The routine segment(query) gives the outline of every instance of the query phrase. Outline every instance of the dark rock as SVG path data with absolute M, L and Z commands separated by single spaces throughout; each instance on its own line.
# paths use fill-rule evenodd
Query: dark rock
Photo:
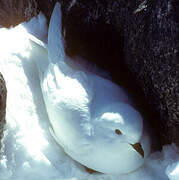
M 129 69 L 142 89 L 149 104 L 153 108 L 159 113 L 160 117 L 155 123 L 161 135 L 162 144 L 174 142 L 179 146 L 179 75 L 179 26 L 177 17 L 178 15 L 177 9 L 179 2 L 168 0 L 159 0 L 157 1 L 146 1 L 144 9 L 134 13 L 125 30 L 126 41 L 124 50 L 125 52 L 125 61 Z
M 24 21 L 27 21 L 31 19 L 32 17 L 37 15 L 39 11 L 38 11 L 37 7 L 37 3 L 36 0 L 0 0 L 0 25 L 7 27 L 14 26 Z
M 5 82 L 1 73 L 0 74 L 0 141 L 2 138 L 3 134 L 3 130 L 6 120 L 5 122 L 6 108 L 6 101 L 7 93 L 6 86 Z

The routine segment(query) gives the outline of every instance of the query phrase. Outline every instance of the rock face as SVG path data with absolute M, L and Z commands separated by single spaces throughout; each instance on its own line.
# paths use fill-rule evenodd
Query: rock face
M 179 146 L 179 87 L 178 83 L 179 79 L 179 13 L 179 0 L 173 0 L 118 0 L 59 0 L 62 5 L 63 15 L 63 30 L 66 43 L 66 51 L 69 56 L 80 55 L 87 59 L 94 62 L 111 73 L 114 81 L 126 87 L 134 96 L 136 100 L 138 108 L 142 111 L 144 116 L 152 126 L 160 140 L 162 144 L 174 142 Z M 9 24 L 13 24 L 30 18 L 32 14 L 37 14 L 40 10 L 46 15 L 49 21 L 56 0 L 36 1 L 38 0 L 28 0 L 16 1 L 9 0 L 7 1 L 3 0 L 0 4 L 0 25 L 8 19 Z M 4 1 L 9 8 L 8 3 L 12 4 L 9 9 L 14 9 L 9 13 L 2 14 L 3 10 L 2 5 L 5 6 Z M 22 8 L 18 11 L 13 8 L 22 7 L 17 4 L 23 4 L 25 8 Z M 28 9 L 28 16 L 25 16 L 26 8 Z M 18 17 L 21 13 L 21 18 Z
M 6 86 L 5 82 L 1 73 L 0 74 L 0 140 L 1 140 L 3 133 L 3 128 L 5 123 L 6 107 L 6 101 L 7 93 Z
M 37 4 L 36 0 L 1 0 L 0 3 L 0 25 L 7 27 L 14 26 L 18 24 L 23 21 L 28 20 L 34 16 L 37 15 L 38 11 L 37 8 Z
M 125 52 L 125 62 L 142 89 L 148 102 L 160 115 L 160 119 L 155 124 L 160 127 L 162 143 L 169 143 L 174 142 L 179 145 L 179 17 L 177 20 L 177 6 L 179 9 L 179 1 L 164 0 L 152 1 L 154 2 L 146 1 L 143 5 L 143 10 L 134 11 L 132 18 L 125 29 L 126 38 L 125 42 L 126 42 L 124 50 Z

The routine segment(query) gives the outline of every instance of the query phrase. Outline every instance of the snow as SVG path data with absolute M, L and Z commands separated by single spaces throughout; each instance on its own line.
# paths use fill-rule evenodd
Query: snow
M 171 180 L 178 180 L 179 176 L 179 162 L 176 162 L 172 164 L 167 167 L 166 172 L 168 175 L 170 179 Z
M 167 179 L 174 180 L 179 179 L 179 172 L 178 168 L 179 160 L 179 149 L 174 144 L 166 146 L 164 146 L 162 152 L 155 152 L 150 155 L 145 164 L 141 168 L 134 172 L 126 175 L 116 176 L 101 174 L 88 174 L 81 165 L 74 161 L 67 155 L 63 151 L 60 146 L 58 146 L 50 134 L 48 117 L 41 92 L 37 68 L 34 61 L 29 57 L 29 47 L 27 39 L 27 31 L 20 25 L 12 29 L 0 28 L 0 50 L 0 69 L 6 81 L 8 91 L 7 106 L 7 113 L 6 117 L 7 121 L 2 142 L 2 147 L 0 155 L 0 180 L 37 180 L 41 179 L 46 180 L 104 180 L 136 180 L 140 179 L 147 180 L 169 180 Z M 30 27 L 26 22 L 26 27 L 28 26 L 32 34 L 38 34 L 38 38 L 45 41 L 47 32 L 47 28 L 45 28 L 45 24 L 39 22 L 45 22 L 42 13 L 41 15 L 31 20 L 32 25 Z M 42 33 L 44 35 L 40 37 Z

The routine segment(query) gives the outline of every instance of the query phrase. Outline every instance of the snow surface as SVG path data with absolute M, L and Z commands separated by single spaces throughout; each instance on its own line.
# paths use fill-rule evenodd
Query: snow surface
M 162 152 L 156 152 L 150 155 L 143 167 L 132 173 L 124 175 L 118 176 L 99 174 L 90 174 L 86 172 L 82 166 L 74 161 L 68 156 L 63 151 L 50 136 L 48 118 L 44 104 L 41 92 L 37 69 L 34 61 L 29 58 L 28 50 L 27 31 L 20 25 L 12 29 L 0 28 L 0 50 L 0 69 L 6 81 L 8 91 L 7 104 L 7 113 L 6 117 L 7 121 L 2 142 L 2 148 L 0 154 L 0 180 L 37 180 L 41 179 L 46 180 L 114 180 L 136 180 L 140 179 L 147 180 L 168 180 L 166 179 L 174 180 L 179 179 L 179 149 L 174 144 L 166 146 L 164 146 Z M 36 18 L 34 18 L 24 26 L 34 34 L 38 34 L 38 38 L 45 39 L 45 34 L 47 34 L 47 28 L 45 28 L 45 21 L 40 21 L 44 18 L 42 14 Z M 43 28 L 38 27 L 43 26 Z

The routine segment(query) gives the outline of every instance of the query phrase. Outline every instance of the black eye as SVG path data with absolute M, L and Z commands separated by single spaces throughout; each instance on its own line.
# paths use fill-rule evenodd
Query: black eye
M 120 130 L 118 129 L 116 129 L 115 132 L 117 135 L 121 135 L 122 134 Z

